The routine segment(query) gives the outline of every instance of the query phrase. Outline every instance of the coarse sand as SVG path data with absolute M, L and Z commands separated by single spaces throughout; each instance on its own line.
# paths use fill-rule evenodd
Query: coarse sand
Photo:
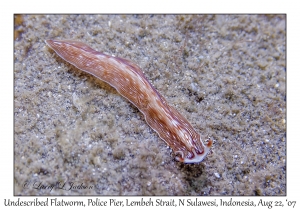
M 286 15 L 15 15 L 14 72 L 14 195 L 282 195 L 286 195 Z M 186 164 L 175 161 L 173 152 L 147 124 L 139 110 L 107 84 L 77 69 L 60 58 L 45 43 L 45 39 L 72 39 L 86 43 L 96 50 L 131 60 L 141 67 L 145 75 L 153 85 L 193 126 L 204 138 L 208 136 L 214 140 L 214 146 L 211 154 L 198 164 Z

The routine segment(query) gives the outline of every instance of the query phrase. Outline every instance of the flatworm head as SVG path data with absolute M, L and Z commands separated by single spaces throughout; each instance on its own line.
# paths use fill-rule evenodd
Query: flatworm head
M 186 156 L 183 151 L 177 151 L 175 152 L 176 158 L 174 158 L 178 161 L 186 163 L 197 163 L 202 162 L 205 157 L 210 153 L 211 149 L 213 143 L 212 140 L 208 139 L 206 144 L 203 145 L 203 150 L 201 151 L 195 147 L 194 146 Z

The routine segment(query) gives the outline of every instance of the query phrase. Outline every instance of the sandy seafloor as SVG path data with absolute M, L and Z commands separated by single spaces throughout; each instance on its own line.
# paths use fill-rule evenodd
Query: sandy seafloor
M 286 195 L 286 15 L 23 15 L 16 17 L 15 25 L 14 66 L 14 195 Z M 149 80 L 166 99 L 172 105 L 189 120 L 197 132 L 214 140 L 213 152 L 198 164 L 186 164 L 175 161 L 173 152 L 146 123 L 141 112 L 107 84 L 77 69 L 61 59 L 45 44 L 44 39 L 74 39 L 86 43 L 96 50 L 131 60 L 140 66 Z M 89 188 L 68 190 L 69 182 Z M 56 183 L 66 183 L 65 188 L 60 189 Z

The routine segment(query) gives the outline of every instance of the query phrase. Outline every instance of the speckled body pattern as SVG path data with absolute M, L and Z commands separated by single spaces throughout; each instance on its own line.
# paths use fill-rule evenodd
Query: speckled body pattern
M 101 80 L 106 82 L 115 88 L 118 92 L 132 103 L 144 114 L 146 121 L 152 129 L 154 129 L 158 134 L 173 150 L 176 156 L 176 160 L 186 163 L 197 163 L 202 161 L 209 152 L 212 145 L 212 140 L 208 140 L 208 144 L 203 144 L 200 136 L 193 128 L 187 120 L 176 110 L 172 106 L 168 105 L 166 101 L 151 84 L 145 77 L 141 70 L 137 65 L 130 61 L 122 58 L 110 56 L 94 50 L 87 45 L 81 42 L 69 40 L 46 40 L 46 44 L 56 52 L 59 56 L 79 69 L 93 75 Z

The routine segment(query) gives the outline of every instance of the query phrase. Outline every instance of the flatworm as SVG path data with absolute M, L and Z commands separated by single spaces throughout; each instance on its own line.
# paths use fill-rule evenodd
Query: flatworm
M 201 137 L 193 128 L 187 120 L 174 108 L 167 104 L 166 100 L 158 92 L 145 77 L 141 70 L 137 65 L 130 61 L 122 58 L 110 56 L 95 50 L 82 42 L 69 40 L 46 40 L 46 44 L 56 52 L 59 56 L 79 69 L 93 75 L 101 80 L 106 82 L 115 88 L 120 94 L 126 98 L 141 111 L 150 127 L 158 133 L 159 137 L 165 141 L 173 150 L 176 156 L 175 160 L 186 163 L 197 163 L 202 161 L 209 152 L 212 146 L 212 140 L 208 139 L 206 144 L 203 144 Z

